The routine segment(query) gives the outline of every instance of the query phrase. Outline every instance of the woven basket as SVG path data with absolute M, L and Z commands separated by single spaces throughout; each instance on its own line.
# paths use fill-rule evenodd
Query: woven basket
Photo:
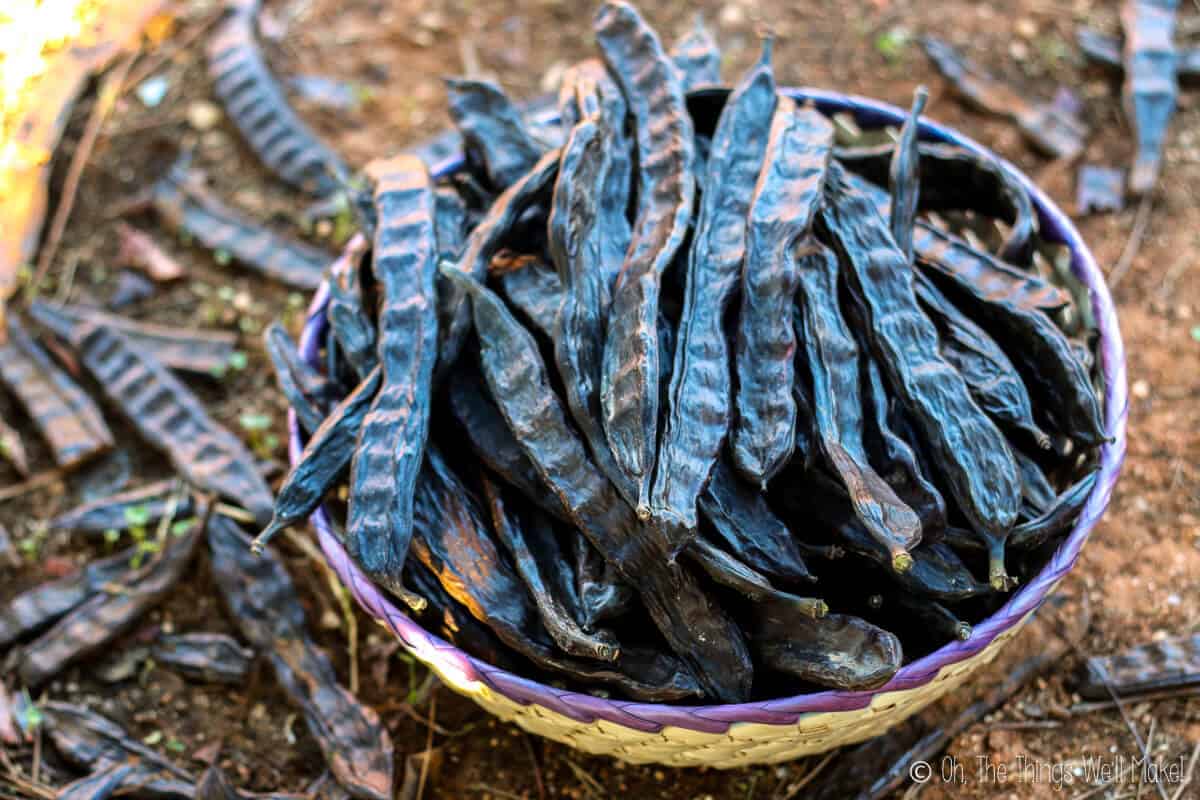
M 1127 396 L 1124 351 L 1113 304 L 1096 263 L 1071 222 L 1044 194 L 1012 166 L 964 136 L 931 122 L 921 121 L 921 138 L 951 143 L 996 160 L 1015 175 L 1034 198 L 1044 239 L 1065 244 L 1072 250 L 1071 268 L 1090 289 L 1092 306 L 1099 331 L 1099 359 L 1105 380 L 1104 403 L 1109 442 L 1100 449 L 1100 475 L 1076 526 L 1040 574 L 1019 589 L 997 613 L 975 626 L 968 641 L 957 641 L 903 667 L 884 687 L 874 691 L 825 691 L 751 703 L 701 706 L 661 705 L 607 699 L 551 687 L 488 665 L 429 633 L 399 610 L 354 564 L 332 532 L 323 508 L 312 517 L 327 560 L 366 611 L 395 633 L 410 652 L 436 672 L 446 684 L 504 720 L 509 720 L 530 731 L 590 753 L 608 754 L 630 762 L 726 768 L 789 760 L 874 737 L 952 690 L 993 659 L 1006 642 L 1013 637 L 1075 563 L 1084 542 L 1108 504 L 1125 453 Z M 901 124 L 906 111 L 872 100 L 805 88 L 786 90 L 800 101 L 813 101 L 824 113 L 849 112 L 864 129 Z M 327 285 L 316 292 L 301 340 L 301 354 L 315 366 L 326 331 Z M 424 152 L 436 154 L 433 170 L 439 177 L 462 167 L 462 156 L 443 136 L 440 147 Z M 289 416 L 291 457 L 296 460 L 303 441 L 293 412 Z M 544 111 L 542 123 L 554 121 Z

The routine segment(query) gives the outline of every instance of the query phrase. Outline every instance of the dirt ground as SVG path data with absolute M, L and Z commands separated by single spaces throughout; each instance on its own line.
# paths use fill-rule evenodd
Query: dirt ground
M 921 797 L 1083 797 L 1094 785 L 1094 765 L 1128 763 L 1140 749 L 1117 710 L 1072 714 L 1072 679 L 1084 656 L 1200 629 L 1200 275 L 1195 256 L 1200 239 L 1200 97 L 1184 90 L 1168 143 L 1165 170 L 1141 248 L 1115 291 L 1129 358 L 1131 397 L 1128 459 L 1113 502 L 1061 592 L 1091 616 L 1078 648 L 992 716 L 954 739 Z M 1012 0 L 1008 2 L 865 0 L 832 4 L 810 0 L 679 4 L 646 0 L 640 6 L 666 38 L 689 27 L 695 7 L 703 10 L 725 48 L 724 76 L 731 80 L 755 58 L 760 27 L 774 30 L 779 82 L 833 88 L 906 105 L 918 82 L 932 87 L 928 116 L 958 127 L 1035 175 L 1065 209 L 1073 208 L 1074 168 L 1034 156 L 1008 123 L 965 111 L 949 96 L 914 39 L 926 31 L 952 40 L 990 70 L 1046 100 L 1064 85 L 1081 97 L 1094 132 L 1084 161 L 1125 165 L 1132 141 L 1113 79 L 1085 67 L 1072 42 L 1080 24 L 1118 31 L 1116 0 Z M 554 85 L 563 67 L 591 51 L 591 3 L 522 0 L 280 0 L 267 3 L 277 40 L 266 48 L 280 74 L 319 74 L 355 82 L 362 107 L 337 114 L 299 101 L 304 116 L 356 166 L 447 125 L 441 77 L 471 71 L 497 78 L 514 96 L 530 97 Z M 624 765 L 526 735 L 424 678 L 382 631 L 359 614 L 361 697 L 381 712 L 402 755 L 435 748 L 424 796 L 444 798 L 803 798 L 845 759 L 838 756 L 723 772 Z M 198 44 L 178 51 L 158 73 L 170 81 L 165 101 L 151 110 L 129 93 L 112 116 L 84 177 L 76 208 L 45 292 L 73 300 L 105 300 L 113 290 L 116 247 L 108 211 L 152 178 L 176 146 L 192 147 L 217 192 L 251 216 L 291 229 L 303 204 L 258 168 L 227 121 L 203 119 L 211 99 Z M 51 683 L 45 696 L 92 705 L 195 770 L 220 741 L 220 759 L 248 789 L 301 791 L 319 774 L 320 754 L 264 666 L 236 690 L 187 683 L 163 668 L 115 685 L 103 684 L 87 664 Z M 128 310 L 139 319 L 216 326 L 240 333 L 249 366 L 217 380 L 191 380 L 218 417 L 236 429 L 245 414 L 268 415 L 275 439 L 257 433 L 259 447 L 284 460 L 284 405 L 273 384 L 259 334 L 267 321 L 282 316 L 295 334 L 307 299 L 241 273 L 171 238 L 149 219 L 140 222 L 191 269 L 192 279 L 160 291 Z M 0 520 L 29 551 L 20 568 L 0 566 L 0 600 L 103 549 L 62 535 L 40 536 L 38 523 L 128 473 L 130 486 L 165 472 L 165 462 L 134 446 L 69 480 L 0 504 Z M 1156 760 L 1177 770 L 1200 741 L 1200 698 L 1127 703 L 1129 720 Z M 280 545 L 301 588 L 312 624 L 347 680 L 346 627 L 323 571 L 286 538 Z M 144 624 L 184 630 L 232 631 L 221 612 L 202 556 L 185 584 Z M 1032 630 L 1015 641 L 994 668 L 921 716 L 933 727 L 1001 679 L 1007 667 L 1045 645 Z M 1077 220 L 1103 267 L 1117 262 L 1134 225 L 1135 207 L 1117 214 Z M 86 100 L 75 111 L 56 170 L 58 185 L 90 108 Z M 177 39 L 202 26 L 218 10 L 215 0 L 188 4 Z M 73 777 L 47 754 L 41 780 L 54 787 Z M 1136 784 L 1124 780 L 1099 790 L 1094 797 L 1134 797 Z M 51 465 L 32 430 L 26 438 L 35 471 Z M 863 785 L 885 768 L 880 762 L 854 765 Z M 28 427 L 7 398 L 0 398 L 0 415 Z M 1182 3 L 1181 19 L 1200 23 L 1194 4 Z M 0 487 L 20 480 L 6 465 L 0 465 Z M 1200 797 L 1200 777 L 1182 796 Z M 131 430 L 117 428 L 121 441 L 137 441 Z

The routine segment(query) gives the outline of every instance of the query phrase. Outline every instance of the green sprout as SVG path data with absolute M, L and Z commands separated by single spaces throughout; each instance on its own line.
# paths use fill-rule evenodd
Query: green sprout
M 874 41 L 875 50 L 888 62 L 893 63 L 898 61 L 904 56 L 911 39 L 910 31 L 902 27 L 895 27 L 879 34 Z

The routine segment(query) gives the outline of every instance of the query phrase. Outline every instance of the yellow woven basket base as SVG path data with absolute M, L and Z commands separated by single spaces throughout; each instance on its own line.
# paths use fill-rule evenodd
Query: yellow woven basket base
M 1003 646 L 1026 624 L 1032 612 L 998 636 L 975 656 L 944 667 L 933 680 L 917 688 L 877 694 L 865 709 L 807 714 L 791 725 L 735 723 L 723 734 L 706 733 L 668 726 L 656 733 L 641 732 L 605 721 L 582 723 L 539 705 L 521 705 L 497 693 L 484 684 L 447 671 L 418 652 L 414 654 L 428 664 L 446 684 L 501 719 L 513 722 L 526 730 L 589 753 L 609 755 L 631 763 L 659 763 L 677 767 L 696 766 L 727 768 L 786 761 L 865 740 L 880 734 L 964 683 L 969 676 L 991 662 Z

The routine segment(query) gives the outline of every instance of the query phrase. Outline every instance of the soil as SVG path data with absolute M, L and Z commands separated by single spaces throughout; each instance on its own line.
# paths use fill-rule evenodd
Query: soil
M 1085 654 L 1109 653 L 1138 643 L 1200 631 L 1200 275 L 1193 253 L 1200 242 L 1200 102 L 1185 90 L 1168 140 L 1165 171 L 1140 248 L 1115 292 L 1128 354 L 1131 389 L 1128 459 L 1110 508 L 1060 592 L 1071 600 L 1057 616 L 1091 619 L 1074 650 L 997 711 L 953 739 L 921 796 L 1034 798 L 1078 795 L 1096 785 L 1095 766 L 1127 764 L 1140 748 L 1117 710 L 1071 715 L 1073 679 Z M 957 127 L 1035 175 L 1062 208 L 1073 209 L 1074 165 L 1051 163 L 1033 154 L 1008 123 L 962 109 L 927 63 L 914 37 L 927 32 L 949 39 L 990 70 L 1047 100 L 1063 85 L 1080 97 L 1094 132 L 1083 161 L 1124 166 L 1131 158 L 1131 136 L 1114 79 L 1085 67 L 1072 42 L 1081 23 L 1116 32 L 1118 3 L 1065 0 L 971 1 L 858 0 L 832 5 L 814 0 L 678 4 L 646 0 L 640 6 L 666 38 L 686 31 L 698 7 L 714 27 L 726 54 L 723 74 L 730 79 L 754 59 L 762 26 L 774 30 L 779 82 L 834 88 L 906 105 L 918 82 L 932 87 L 928 116 Z M 364 103 L 359 109 L 334 113 L 297 100 L 303 115 L 356 166 L 446 126 L 441 76 L 475 71 L 497 79 L 516 97 L 545 92 L 569 62 L 591 53 L 590 4 L 534 0 L 281 0 L 269 4 L 269 27 L 282 35 L 266 47 L 280 74 L 318 74 L 355 82 Z M 435 748 L 424 796 L 448 798 L 803 798 L 850 757 L 841 755 L 731 771 L 634 766 L 583 754 L 504 725 L 445 688 L 423 686 L 425 673 L 360 613 L 360 696 L 381 712 L 401 755 Z M 217 192 L 252 217 L 292 230 L 305 203 L 260 170 L 227 121 L 196 131 L 211 98 L 199 44 L 172 55 L 160 71 L 170 88 L 161 106 L 147 109 L 131 92 L 118 105 L 84 174 L 76 208 L 44 293 L 76 301 L 108 299 L 118 271 L 110 210 L 154 177 L 176 147 L 190 148 Z M 47 687 L 46 697 L 94 706 L 191 769 L 216 756 L 246 789 L 301 791 L 320 775 L 320 753 L 264 665 L 246 685 L 232 689 L 187 683 L 165 668 L 114 685 L 100 683 L 93 663 L 71 669 Z M 220 327 L 239 333 L 249 365 L 222 378 L 190 380 L 219 418 L 237 431 L 242 414 L 267 414 L 275 438 L 257 434 L 260 449 L 284 460 L 284 404 L 273 385 L 259 332 L 278 316 L 296 334 L 307 299 L 232 268 L 170 237 L 148 217 L 137 222 L 190 268 L 190 277 L 125 310 L 141 320 Z M 0 600 L 103 551 L 104 546 L 64 535 L 42 536 L 39 522 L 123 476 L 133 485 L 168 472 L 164 460 L 133 444 L 104 464 L 0 505 L 0 522 L 29 549 L 20 566 L 0 566 Z M 1175 782 L 1200 739 L 1200 698 L 1126 703 L 1128 721 Z M 278 545 L 297 579 L 312 626 L 348 681 L 347 629 L 323 571 L 286 537 Z M 143 621 L 146 629 L 229 631 L 202 558 L 166 603 Z M 923 723 L 936 727 L 1003 678 L 1007 669 L 1055 639 L 1029 627 L 987 672 L 977 676 L 959 693 L 920 714 Z M 1101 265 L 1113 265 L 1126 247 L 1137 209 L 1076 220 Z M 0 396 L 0 416 L 19 425 L 36 472 L 51 467 L 47 453 L 12 402 Z M 88 99 L 77 105 L 55 168 L 57 188 L 90 108 Z M 212 0 L 187 4 L 176 37 L 206 23 L 218 9 Z M 45 752 L 39 781 L 56 788 L 76 776 Z M 869 760 L 851 766 L 862 785 L 887 765 Z M 1099 791 L 1097 797 L 1134 796 L 1127 778 Z M 32 752 L 10 749 L 11 761 L 29 770 Z M 0 464 L 0 487 L 20 480 L 7 465 Z M 1200 21 L 1193 4 L 1181 4 L 1183 20 Z M 137 442 L 132 430 L 116 426 L 120 442 Z M 1183 796 L 1200 797 L 1198 780 Z

